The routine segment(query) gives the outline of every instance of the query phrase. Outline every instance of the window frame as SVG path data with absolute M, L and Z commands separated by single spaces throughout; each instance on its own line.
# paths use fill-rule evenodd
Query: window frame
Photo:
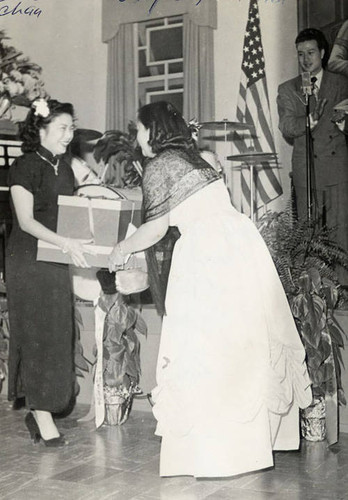
M 151 97 L 166 94 L 184 94 L 184 71 L 171 73 L 169 71 L 170 64 L 181 63 L 184 67 L 184 57 L 180 58 L 170 59 L 155 61 L 150 61 L 150 32 L 166 29 L 181 28 L 183 37 L 184 24 L 184 20 L 182 16 L 173 16 L 172 21 L 170 17 L 158 18 L 163 21 L 163 24 L 155 26 L 149 26 L 146 30 L 145 45 L 141 46 L 139 44 L 139 36 L 138 25 L 141 23 L 134 23 L 134 44 L 135 84 L 136 88 L 135 91 L 136 101 L 139 105 L 148 104 L 151 102 Z M 159 65 L 163 65 L 164 69 L 163 74 L 140 77 L 139 74 L 139 55 L 140 51 L 145 51 L 146 66 L 150 68 Z M 139 103 L 139 90 L 140 84 L 145 84 L 148 82 L 157 82 L 164 86 L 163 90 L 149 91 L 146 92 L 145 103 Z M 170 81 L 180 79 L 182 80 L 182 87 L 173 89 L 170 88 Z M 176 18 L 179 20 L 173 22 Z

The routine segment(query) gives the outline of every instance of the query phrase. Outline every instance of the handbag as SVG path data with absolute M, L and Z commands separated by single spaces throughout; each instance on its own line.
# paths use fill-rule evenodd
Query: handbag
M 124 295 L 128 295 L 132 294 L 139 293 L 149 288 L 148 274 L 140 264 L 137 259 L 136 255 L 132 254 L 129 258 L 123 269 L 116 271 L 115 275 L 116 287 L 119 292 Z
M 149 283 L 146 263 L 144 251 L 138 253 L 129 255 L 124 265 L 123 269 L 117 270 L 115 275 L 116 287 L 118 291 L 124 295 L 139 293 L 149 288 Z M 128 227 L 127 231 L 126 238 L 130 237 L 137 229 L 131 222 Z

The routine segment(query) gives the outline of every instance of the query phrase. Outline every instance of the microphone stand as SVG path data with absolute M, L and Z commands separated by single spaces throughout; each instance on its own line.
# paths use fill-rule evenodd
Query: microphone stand
M 310 94 L 306 92 L 305 94 L 306 112 L 306 174 L 307 196 L 307 217 L 308 221 L 312 220 L 313 197 L 312 186 L 312 170 L 313 166 L 312 149 L 312 140 L 310 126 L 310 119 L 309 96 Z

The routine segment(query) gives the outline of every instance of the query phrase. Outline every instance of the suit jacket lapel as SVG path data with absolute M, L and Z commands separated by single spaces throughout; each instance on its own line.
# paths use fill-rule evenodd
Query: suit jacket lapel
M 318 99 L 321 99 L 326 98 L 328 101 L 328 97 L 333 91 L 332 87 L 330 90 L 330 77 L 327 71 L 324 70 L 322 79 L 320 87 L 318 94 Z M 327 122 L 324 117 L 323 115 L 319 120 L 318 123 L 312 132 L 312 135 L 316 135 L 317 131 L 320 130 L 323 125 L 323 124 L 325 120 L 326 125 L 324 126 L 327 126 Z M 313 109 L 311 107 L 310 109 L 312 113 L 314 106 Z M 313 103 L 315 106 L 314 100 L 313 98 Z M 327 102 L 326 107 L 327 109 L 328 104 Z M 325 113 L 325 107 L 324 109 L 324 115 Z
M 295 89 L 299 96 L 303 97 L 303 95 L 301 87 L 302 81 L 301 76 L 297 76 L 295 80 Z
M 302 109 L 304 114 L 305 112 L 305 97 L 303 94 L 302 87 L 301 89 L 302 84 L 302 80 L 301 76 L 297 76 L 294 81 L 293 84 L 293 92 L 297 99 L 296 101 L 297 103 L 297 109 L 298 109 L 300 113 Z
M 328 89 L 329 85 L 328 78 L 329 80 L 328 72 L 324 70 L 322 79 L 318 95 L 318 97 L 322 99 L 328 95 Z

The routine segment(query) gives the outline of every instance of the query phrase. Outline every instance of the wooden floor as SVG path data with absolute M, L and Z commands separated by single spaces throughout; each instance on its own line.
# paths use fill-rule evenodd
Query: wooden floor
M 58 421 L 58 425 L 69 441 L 69 445 L 59 449 L 46 448 L 43 444 L 32 444 L 24 424 L 25 409 L 14 411 L 4 396 L 0 398 L 0 498 L 20 500 L 62 499 L 67 500 L 129 500 L 194 500 L 198 499 L 237 500 L 329 500 L 348 499 L 348 434 L 341 434 L 339 444 L 328 448 L 325 442 L 313 443 L 303 441 L 300 452 L 275 452 L 275 467 L 266 471 L 243 475 L 233 479 L 197 480 L 191 477 L 159 478 L 158 473 L 160 441 L 154 434 L 155 422 L 150 412 L 132 411 L 129 420 L 122 426 L 104 426 L 96 432 L 92 423 L 81 423 L 76 420 L 87 413 L 88 408 L 79 405 L 70 416 Z

